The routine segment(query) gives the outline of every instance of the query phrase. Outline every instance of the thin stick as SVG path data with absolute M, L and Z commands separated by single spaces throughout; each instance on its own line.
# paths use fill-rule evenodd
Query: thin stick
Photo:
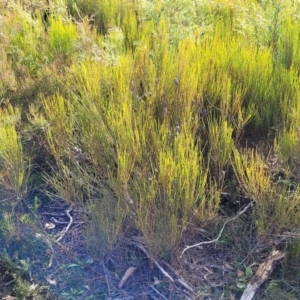
M 151 259 L 151 258 L 147 251 L 140 243 L 133 241 L 134 242 L 130 242 L 132 243 L 141 250 L 145 253 L 149 260 L 155 261 L 154 262 L 157 267 L 163 274 L 163 275 L 173 282 L 174 282 L 174 280 L 162 267 L 156 260 Z
M 162 272 L 164 276 L 171 280 L 173 283 L 174 281 L 174 279 L 162 268 L 156 260 L 154 260 L 154 262 L 158 269 Z
M 70 220 L 68 226 L 63 229 L 59 238 L 55 240 L 57 241 L 55 242 L 59 242 L 64 236 L 68 231 L 73 222 L 73 219 L 71 215 L 70 214 L 71 209 L 72 211 L 72 207 L 70 207 L 67 211 L 66 209 L 66 213 Z
M 193 287 L 191 287 L 186 283 L 181 275 L 179 275 L 179 273 L 171 266 L 166 262 L 162 262 L 173 272 L 174 272 L 177 277 L 176 281 L 180 284 L 186 289 L 191 292 L 194 292 L 192 288 Z
M 59 221 L 53 217 L 51 219 L 54 223 L 61 224 L 67 224 L 70 222 L 60 221 Z M 80 221 L 78 222 L 73 222 L 73 224 L 77 224 L 80 225 L 85 223 L 87 222 Z
M 60 217 L 61 216 L 65 216 L 65 213 L 51 213 L 43 212 L 42 215 L 48 215 Z
M 194 290 L 183 280 L 181 276 L 177 279 L 177 280 L 180 285 L 181 285 L 187 290 L 193 293 L 194 293 Z
M 158 291 L 153 285 L 149 285 L 155 292 L 163 298 L 163 299 L 168 300 L 165 296 Z
M 182 257 L 184 253 L 188 250 L 192 248 L 199 247 L 200 245 L 216 243 L 220 238 L 221 237 L 226 225 L 230 222 L 234 221 L 235 220 L 243 214 L 251 207 L 253 206 L 253 202 L 250 202 L 247 206 L 233 217 L 225 221 L 225 222 L 223 225 L 223 226 L 218 235 L 215 239 L 208 241 L 206 241 L 198 243 L 188 246 L 186 246 L 182 252 L 180 257 Z

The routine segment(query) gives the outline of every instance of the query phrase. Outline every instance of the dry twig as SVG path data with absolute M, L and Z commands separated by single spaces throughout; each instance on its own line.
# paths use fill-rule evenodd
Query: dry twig
M 174 280 L 160 265 L 156 260 L 153 260 L 147 251 L 141 243 L 137 241 L 133 240 L 131 240 L 130 243 L 134 245 L 141 250 L 147 256 L 149 260 L 153 261 L 154 263 L 157 267 L 163 274 L 166 277 L 171 281 L 174 282 Z
M 185 247 L 182 252 L 180 257 L 188 250 L 192 248 L 199 247 L 200 245 L 216 243 L 221 237 L 226 225 L 230 222 L 234 221 L 235 220 L 243 214 L 251 207 L 253 206 L 253 202 L 250 202 L 244 209 L 239 212 L 233 217 L 225 221 L 225 222 L 217 237 L 215 239 L 208 241 L 201 242 L 188 246 Z
M 187 290 L 193 293 L 194 292 L 193 288 L 188 285 L 184 280 L 180 274 L 171 266 L 166 262 L 163 263 L 177 276 L 176 281 L 180 284 Z
M 174 282 L 174 279 L 164 270 L 156 260 L 154 260 L 154 262 L 157 267 L 163 274 L 163 275 L 173 282 Z
M 174 283 L 176 282 L 178 283 L 187 290 L 191 292 L 193 292 L 193 290 L 173 268 L 166 263 L 165 263 L 175 274 L 178 278 L 177 279 L 173 279 L 171 275 L 155 260 L 152 259 L 145 248 L 138 242 L 134 241 L 130 243 L 132 243 L 141 250 L 142 250 L 147 257 L 152 261 L 153 261 L 156 266 L 164 276 Z
M 168 300 L 165 296 L 158 291 L 153 285 L 149 285 L 159 296 L 166 300 Z
M 55 240 L 57 241 L 55 242 L 59 242 L 64 236 L 68 231 L 73 222 L 73 219 L 71 215 L 70 214 L 71 210 L 72 212 L 72 207 L 70 207 L 70 208 L 66 210 L 66 213 L 69 218 L 70 221 L 69 222 L 67 226 L 63 229 L 59 238 Z
M 60 221 L 58 220 L 53 217 L 52 216 L 51 221 L 52 221 L 57 224 L 67 224 L 70 222 Z M 78 221 L 80 222 L 73 222 L 73 224 L 77 224 L 80 225 L 86 223 L 82 221 Z

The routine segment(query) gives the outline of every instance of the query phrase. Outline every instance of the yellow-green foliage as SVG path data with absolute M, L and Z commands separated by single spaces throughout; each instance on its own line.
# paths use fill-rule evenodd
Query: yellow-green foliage
M 55 120 L 62 120 L 67 114 L 61 112 L 65 106 L 71 104 L 69 115 L 72 119 L 76 119 L 76 130 L 79 136 L 69 139 L 70 144 L 77 140 L 83 152 L 90 158 L 93 165 L 88 166 L 99 172 L 98 176 L 108 178 L 108 183 L 123 205 L 128 205 L 126 199 L 131 198 L 136 216 L 135 224 L 143 232 L 148 244 L 157 244 L 151 249 L 155 255 L 173 247 L 179 239 L 185 223 L 195 215 L 203 221 L 213 216 L 217 205 L 211 206 L 211 210 L 206 212 L 206 198 L 204 194 L 204 190 L 207 184 L 207 167 L 203 164 L 203 159 L 195 140 L 195 133 L 197 126 L 197 120 L 193 120 L 190 105 L 181 110 L 172 109 L 159 119 L 157 111 L 160 107 L 160 101 L 150 96 L 145 104 L 137 95 L 133 98 L 130 90 L 132 79 L 132 60 L 125 56 L 120 56 L 118 66 L 104 65 L 100 66 L 96 63 L 87 62 L 80 65 L 79 71 L 71 77 L 72 84 L 76 83 L 76 94 L 71 94 L 72 100 L 65 100 L 57 94 L 55 102 L 44 100 L 45 109 L 54 132 L 67 132 L 67 130 L 54 130 L 60 126 Z M 173 78 L 169 78 L 169 84 L 165 83 L 178 99 L 174 101 L 174 105 L 180 103 L 178 87 L 173 83 Z M 170 240 L 165 239 L 165 245 L 160 245 L 163 235 L 170 236 Z M 66 139 L 62 137 L 56 141 L 61 143 Z M 53 107 L 51 103 L 57 103 L 57 108 Z M 69 149 L 66 144 L 63 149 Z M 106 212 L 102 217 L 108 217 Z
M 70 9 L 74 12 L 75 17 L 79 17 L 81 12 L 85 15 L 92 15 L 95 19 L 95 23 L 99 32 L 103 34 L 107 32 L 110 27 L 119 26 L 123 24 L 123 20 L 126 9 L 129 6 L 131 1 L 107 0 L 98 1 L 88 0 L 83 0 L 73 1 L 67 0 L 68 5 Z M 130 13 L 135 13 L 131 9 Z
M 47 140 L 51 149 L 52 154 L 54 155 L 57 160 L 60 158 L 64 151 L 69 151 L 66 149 L 68 140 L 72 134 L 74 123 L 70 108 L 70 104 L 60 95 L 57 95 L 50 98 L 44 99 L 42 100 L 43 106 L 49 122 L 50 126 L 47 128 L 46 135 Z
M 72 24 L 70 20 L 66 21 L 59 17 L 53 17 L 50 21 L 51 25 L 49 31 L 49 40 L 50 54 L 56 56 L 56 55 L 61 56 L 66 56 L 71 55 L 75 48 L 75 43 L 77 39 L 77 32 L 76 27 Z
M 248 150 L 242 153 L 241 153 L 236 150 L 233 153 L 233 163 L 234 171 L 245 194 L 255 201 L 256 205 L 257 225 L 258 230 L 261 235 L 275 234 L 279 232 L 283 229 L 291 229 L 299 226 L 300 219 L 299 216 L 300 198 L 299 187 L 294 191 L 290 190 L 290 181 L 272 182 L 270 174 L 270 170 L 266 163 L 259 154 L 255 153 L 254 150 Z
M 0 224 L 0 229 L 1 235 L 8 238 L 8 239 L 13 237 L 15 233 L 15 225 L 13 220 L 12 213 L 3 212 L 2 218 Z
M 25 159 L 23 151 L 23 148 L 20 137 L 17 131 L 16 127 L 20 120 L 20 110 L 8 104 L 6 108 L 2 108 L 0 112 L 0 179 L 1 187 L 16 193 L 20 197 L 26 190 L 26 181 L 29 170 L 29 163 Z
M 91 36 L 102 54 L 95 59 L 81 57 L 81 63 L 72 60 L 67 75 L 67 93 L 44 98 L 43 103 L 46 120 L 50 123 L 45 132 L 49 147 L 57 162 L 58 173 L 49 180 L 65 199 L 69 201 L 86 197 L 93 212 L 94 223 L 90 229 L 92 240 L 101 226 L 102 240 L 110 249 L 121 231 L 126 217 L 140 231 L 151 254 L 155 256 L 160 255 L 173 248 L 180 240 L 183 230 L 190 221 L 197 219 L 204 222 L 214 217 L 219 205 L 219 197 L 223 182 L 215 176 L 222 176 L 233 152 L 233 164 L 236 176 L 245 193 L 257 202 L 259 209 L 258 222 L 261 232 L 266 231 L 270 213 L 283 206 L 281 196 L 276 198 L 273 184 L 264 167 L 264 160 L 252 151 L 241 153 L 235 148 L 248 127 L 248 135 L 259 133 L 266 137 L 270 129 L 287 113 L 282 108 L 287 98 L 295 96 L 295 87 L 290 67 L 293 63 L 283 64 L 277 53 L 283 51 L 280 32 L 287 30 L 282 24 L 274 31 L 264 31 L 272 47 L 256 36 L 262 34 L 263 26 L 255 28 L 254 22 L 243 30 L 242 23 L 247 21 L 245 16 L 236 17 L 241 7 L 219 2 L 209 7 L 202 2 L 193 16 L 192 24 L 184 20 L 173 22 L 171 16 L 179 3 L 165 1 L 134 3 L 103 3 L 100 9 L 95 2 L 88 2 L 85 7 L 79 0 L 73 9 L 79 13 L 95 10 L 105 17 L 96 24 L 99 30 L 107 35 L 103 37 Z M 50 51 L 70 54 L 82 28 L 56 17 L 51 19 L 49 30 Z M 275 8 L 263 17 L 266 24 L 279 15 Z M 277 215 L 273 221 L 274 229 L 285 225 L 284 220 Z M 293 41 L 293 54 L 298 48 L 295 34 L 291 33 L 290 37 Z M 184 2 L 180 8 L 190 13 L 188 2 Z M 196 25 L 199 20 L 208 27 L 203 31 Z M 112 192 L 102 202 L 101 195 L 107 195 L 106 189 Z M 287 26 L 294 28 L 294 21 L 288 19 Z M 98 183 L 104 180 L 107 185 L 104 190 Z M 199 115 L 204 108 L 209 116 Z M 255 13 L 247 6 L 253 19 Z M 267 12 L 267 8 L 261 5 L 261 10 Z
M 209 140 L 210 154 L 214 165 L 216 169 L 215 171 L 220 172 L 222 171 L 226 164 L 229 160 L 231 153 L 234 147 L 234 143 L 232 135 L 233 133 L 233 128 L 228 125 L 227 121 L 217 122 L 213 120 L 209 120 L 208 125 L 209 136 Z M 219 177 L 222 174 L 218 173 Z
M 237 184 L 236 190 L 240 190 L 256 202 L 257 209 L 254 218 L 261 233 L 279 232 L 282 228 L 298 226 L 297 210 L 299 199 L 298 187 L 292 192 L 272 181 L 272 173 L 266 166 L 264 155 L 250 149 L 242 149 L 244 137 L 267 145 L 264 149 L 273 150 L 272 131 L 277 130 L 274 152 L 289 166 L 288 171 L 295 172 L 299 145 L 299 54 L 299 22 L 297 16 L 300 5 L 292 1 L 195 1 L 191 0 L 129 1 L 53 1 L 38 12 L 31 5 L 14 3 L 0 19 L 0 24 L 4 29 L 0 35 L 1 55 L 0 84 L 5 98 L 12 96 L 20 102 L 32 127 L 44 130 L 44 143 L 56 161 L 44 177 L 65 201 L 85 203 L 91 212 L 92 222 L 87 230 L 89 234 L 88 245 L 96 245 L 101 255 L 113 247 L 119 237 L 132 227 L 143 236 L 145 244 L 152 256 L 167 254 L 180 242 L 183 232 L 191 222 L 204 223 L 214 218 L 219 208 L 220 195 L 224 188 Z M 1 111 L 1 178 L 3 185 L 19 192 L 26 186 L 27 167 L 19 131 L 20 111 L 9 106 Z M 35 104 L 30 103 L 29 82 L 37 80 L 41 83 L 34 88 Z M 49 9 L 51 14 L 46 21 L 42 19 L 43 9 Z M 235 176 L 229 173 L 232 166 Z M 48 87 L 48 78 L 53 85 Z
M 126 215 L 126 211 L 121 206 L 120 201 L 115 201 L 114 196 L 108 189 L 103 186 L 101 190 L 101 199 L 91 199 L 89 209 L 91 213 L 92 225 L 87 228 L 86 235 L 86 240 L 90 250 L 95 255 L 100 257 L 104 255 L 114 247 L 117 241 L 117 239 L 122 233 L 122 226 L 124 222 Z
M 291 160 L 295 163 L 299 162 L 300 133 L 299 129 L 300 119 L 300 110 L 299 97 L 300 95 L 297 89 L 293 97 L 286 97 L 282 102 L 282 107 L 284 122 L 284 127 L 277 135 L 275 143 L 275 149 L 280 158 L 286 161 Z M 298 79 L 294 83 L 295 88 L 299 87 L 299 83 Z
M 44 35 L 44 30 L 42 22 L 41 14 L 37 13 L 35 18 L 30 11 L 24 10 L 17 6 L 14 11 L 13 15 L 4 19 L 8 23 L 13 25 L 5 28 L 10 30 L 6 33 L 9 39 L 9 45 L 6 54 L 11 61 L 14 69 L 19 70 L 20 81 L 28 80 L 27 76 L 36 77 L 46 60 L 45 54 L 43 54 L 44 50 L 44 43 L 43 39 Z M 20 82 L 21 86 L 25 84 Z

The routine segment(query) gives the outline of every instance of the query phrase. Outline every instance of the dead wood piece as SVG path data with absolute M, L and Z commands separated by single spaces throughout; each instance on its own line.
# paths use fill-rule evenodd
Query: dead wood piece
M 127 269 L 123 276 L 118 285 L 118 287 L 120 290 L 131 275 L 132 275 L 137 268 L 135 267 L 131 267 Z
M 261 263 L 255 274 L 250 281 L 250 282 L 247 286 L 240 300 L 249 300 L 253 299 L 259 288 L 268 278 L 272 272 L 275 266 L 275 262 L 283 258 L 286 254 L 286 253 L 281 251 L 275 250 L 274 249 L 262 264 Z

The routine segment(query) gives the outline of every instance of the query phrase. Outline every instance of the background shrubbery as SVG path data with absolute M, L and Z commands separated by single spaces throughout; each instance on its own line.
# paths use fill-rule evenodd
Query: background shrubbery
M 247 222 L 255 227 L 258 243 L 275 240 L 285 232 L 295 232 L 300 225 L 299 156 L 300 143 L 299 58 L 300 6 L 297 1 L 196 1 L 192 0 L 128 1 L 77 1 L 5 1 L 0 8 L 0 100 L 0 181 L 2 198 L 13 207 L 38 187 L 45 187 L 69 204 L 84 206 L 92 219 L 86 229 L 86 243 L 90 252 L 100 259 L 109 253 L 122 238 L 141 237 L 145 247 L 153 258 L 173 256 L 186 235 L 193 236 L 195 227 L 201 228 L 208 224 L 216 224 L 220 218 L 221 194 L 228 193 L 235 197 L 244 196 L 256 203 Z M 295 239 L 284 247 L 290 255 L 285 264 L 298 265 L 299 242 Z M 7 218 L 12 210 L 3 214 L 3 223 Z

